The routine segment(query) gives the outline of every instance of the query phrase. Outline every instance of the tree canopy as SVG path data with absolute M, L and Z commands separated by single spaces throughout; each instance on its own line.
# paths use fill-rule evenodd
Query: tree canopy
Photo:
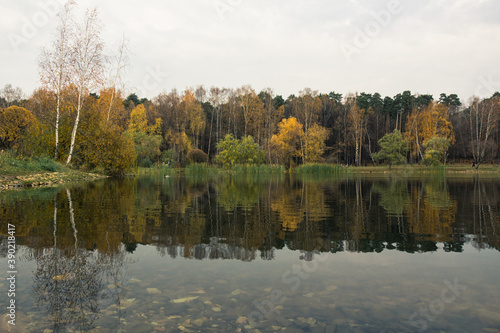
M 377 161 L 384 160 L 389 163 L 389 165 L 404 163 L 406 160 L 406 153 L 408 149 L 407 141 L 403 139 L 400 130 L 395 130 L 391 133 L 385 134 L 379 141 L 380 151 L 374 154 L 373 158 Z

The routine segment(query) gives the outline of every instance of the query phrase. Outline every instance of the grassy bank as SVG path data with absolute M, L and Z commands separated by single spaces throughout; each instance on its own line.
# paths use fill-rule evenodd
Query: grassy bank
M 339 176 L 348 174 L 351 175 L 399 175 L 416 176 L 430 174 L 457 175 L 487 175 L 495 177 L 500 175 L 500 167 L 498 166 L 489 164 L 481 165 L 479 169 L 472 168 L 469 164 L 454 164 L 443 166 L 403 165 L 398 165 L 390 167 L 388 165 L 374 166 L 362 166 L 358 167 L 321 163 L 309 163 L 287 170 L 284 166 L 278 165 L 234 165 L 229 168 L 222 168 L 216 165 L 206 164 L 191 164 L 183 168 L 164 166 L 136 169 L 135 174 L 140 175 L 156 174 L 163 175 L 184 175 L 188 176 L 201 175 L 205 176 L 226 174 L 237 175 L 264 175 L 283 174 L 287 172 L 298 175 Z
M 101 175 L 72 169 L 61 164 L 47 157 L 25 158 L 17 157 L 13 154 L 9 152 L 3 152 L 0 156 L 0 190 L 23 187 L 34 187 L 52 185 L 69 182 L 98 179 L 106 177 Z
M 477 176 L 495 178 L 500 177 L 500 166 L 488 164 L 481 165 L 479 169 L 472 168 L 470 164 L 440 166 L 400 165 L 390 167 L 386 165 L 374 166 L 349 167 L 323 163 L 311 163 L 298 166 L 289 170 L 280 165 L 234 165 L 229 168 L 223 168 L 213 164 L 191 164 L 183 168 L 166 165 L 147 168 L 134 168 L 133 175 L 157 175 L 163 177 L 172 175 L 182 175 L 190 177 L 204 178 L 223 175 L 244 176 L 282 175 L 288 172 L 299 176 L 313 176 L 319 180 L 332 177 L 340 177 L 344 175 L 379 176 L 389 176 L 394 175 L 408 177 L 416 177 L 430 175 L 461 177 Z M 16 157 L 14 153 L 6 151 L 0 154 L 0 190 L 19 187 L 31 187 L 85 180 L 91 180 L 106 177 L 96 173 L 89 173 L 72 169 L 47 157 L 27 158 Z
M 322 163 L 310 163 L 301 165 L 296 168 L 292 171 L 298 175 L 339 175 L 349 173 L 352 169 L 338 165 Z
M 228 168 L 224 168 L 214 165 L 203 163 L 193 163 L 195 164 L 190 164 L 183 168 L 167 166 L 155 166 L 148 168 L 137 168 L 134 173 L 137 175 L 174 175 L 197 176 L 201 175 L 206 176 L 212 176 L 226 174 L 238 175 L 253 174 L 284 174 L 286 171 L 285 167 L 280 165 L 234 165 Z
M 490 176 L 495 177 L 500 176 L 500 167 L 489 164 L 482 165 L 478 169 L 472 168 L 469 164 L 465 165 L 463 164 L 459 165 L 434 166 L 410 165 L 401 165 L 389 167 L 390 166 L 372 166 L 348 167 L 353 174 L 364 175 L 382 175 L 387 174 L 402 175 L 415 176 L 431 174 L 442 174 L 450 176 L 468 176 L 473 175 Z

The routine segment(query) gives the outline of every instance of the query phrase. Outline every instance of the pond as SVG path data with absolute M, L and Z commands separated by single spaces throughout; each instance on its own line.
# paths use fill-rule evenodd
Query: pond
M 118 180 L 111 179 L 53 188 L 0 192 L 1 243 L 0 253 L 2 332 L 348 332 L 500 332 L 500 180 L 475 178 L 451 179 L 442 177 L 408 178 L 390 176 L 375 178 L 346 177 L 327 179 L 320 177 L 298 178 L 288 175 L 260 177 L 240 176 L 221 176 L 208 179 L 173 176 L 152 175 Z M 9 258 L 10 243 L 15 243 L 15 259 Z

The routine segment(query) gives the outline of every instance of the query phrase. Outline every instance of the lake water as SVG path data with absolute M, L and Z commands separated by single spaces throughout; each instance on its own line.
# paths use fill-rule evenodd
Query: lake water
M 401 178 L 397 177 L 322 179 L 318 177 L 299 179 L 287 175 L 262 178 L 227 176 L 207 180 L 177 176 L 165 178 L 160 175 L 70 185 L 62 187 L 2 192 L 0 196 L 1 239 L 0 282 L 1 332 L 10 332 L 338 332 L 500 332 L 500 181 L 496 179 Z M 15 296 L 8 296 L 9 292 L 8 224 L 15 225 Z M 9 324 L 9 304 L 15 299 L 15 327 Z

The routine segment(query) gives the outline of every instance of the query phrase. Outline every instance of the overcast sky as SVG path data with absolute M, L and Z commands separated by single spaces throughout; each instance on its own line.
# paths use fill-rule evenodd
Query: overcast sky
M 285 98 L 307 87 L 326 93 L 333 91 L 342 93 L 355 92 L 379 93 L 391 97 L 405 90 L 439 97 L 440 93 L 457 93 L 463 101 L 475 94 L 485 98 L 500 89 L 500 0 L 317 0 L 191 0 L 187 1 L 147 0 L 140 2 L 136 0 L 79 0 L 77 17 L 87 8 L 97 7 L 104 26 L 102 34 L 110 53 L 114 52 L 123 34 L 128 38 L 130 64 L 125 80 L 127 94 L 136 91 L 140 97 L 152 98 L 162 91 L 179 90 L 199 85 L 235 88 L 248 83 L 257 91 L 269 87 Z M 19 0 L 1 2 L 0 88 L 8 83 L 20 87 L 27 95 L 39 86 L 37 60 L 42 46 L 49 47 L 58 23 L 54 13 L 64 0 Z

